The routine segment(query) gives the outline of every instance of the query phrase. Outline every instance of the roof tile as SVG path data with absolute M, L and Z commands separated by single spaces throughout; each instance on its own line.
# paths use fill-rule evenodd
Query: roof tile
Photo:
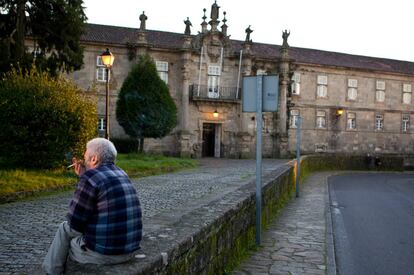
M 355 69 L 364 69 L 388 72 L 414 75 L 414 62 L 396 60 L 355 55 L 304 48 L 291 47 L 289 53 L 291 58 L 300 63 L 344 67 Z M 81 39 L 86 42 L 91 42 L 113 44 L 126 44 L 127 42 L 134 43 L 137 39 L 139 30 L 135 28 L 120 27 L 94 24 L 87 24 L 86 32 Z M 147 40 L 150 45 L 170 49 L 179 49 L 183 44 L 184 34 L 151 30 L 147 30 Z M 273 59 L 279 57 L 280 46 L 260 43 L 253 43 L 252 48 L 252 54 L 258 57 Z M 235 40 L 231 40 L 233 48 L 237 53 L 242 47 L 242 41 Z

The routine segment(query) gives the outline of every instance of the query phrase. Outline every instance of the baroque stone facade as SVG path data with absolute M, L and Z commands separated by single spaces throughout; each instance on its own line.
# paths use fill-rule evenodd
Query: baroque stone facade
M 287 42 L 289 33 L 285 31 L 282 35 L 283 41 L 282 46 L 252 42 L 253 35 L 250 26 L 246 29 L 246 41 L 230 40 L 225 12 L 220 26 L 218 5 L 214 3 L 211 8 L 210 22 L 206 21 L 205 9 L 200 30 L 195 36 L 191 34 L 191 21 L 185 19 L 182 34 L 151 30 L 147 30 L 145 22 L 151 15 L 141 14 L 139 29 L 89 24 L 81 42 L 85 47 L 83 68 L 72 75 L 77 84 L 97 96 L 102 135 L 103 118 L 105 111 L 105 75 L 98 56 L 109 46 L 116 59 L 110 74 L 110 136 L 128 138 L 116 121 L 115 112 L 117 93 L 139 54 L 148 53 L 155 60 L 161 78 L 165 80 L 178 109 L 178 126 L 164 139 L 147 139 L 144 150 L 184 156 L 201 157 L 206 156 L 240 158 L 255 157 L 256 129 L 255 113 L 242 113 L 241 99 L 242 77 L 252 75 L 279 74 L 279 107 L 277 113 L 264 113 L 263 138 L 263 157 L 287 156 L 295 152 L 297 118 L 302 117 L 302 149 L 304 153 L 325 152 L 336 152 L 361 154 L 374 153 L 414 153 L 413 128 L 409 126 L 414 117 L 412 93 L 414 82 L 414 62 L 409 62 L 290 47 Z

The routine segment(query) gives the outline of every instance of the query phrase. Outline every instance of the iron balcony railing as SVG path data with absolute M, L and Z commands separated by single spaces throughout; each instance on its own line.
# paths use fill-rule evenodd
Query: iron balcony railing
M 190 95 L 192 100 L 197 101 L 195 100 L 204 101 L 224 101 L 237 102 L 241 100 L 241 89 L 239 88 L 237 92 L 237 87 L 232 87 L 212 86 L 192 84 L 190 87 Z

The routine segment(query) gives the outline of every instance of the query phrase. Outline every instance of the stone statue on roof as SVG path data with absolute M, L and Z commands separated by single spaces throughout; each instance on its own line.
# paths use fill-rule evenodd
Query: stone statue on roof
M 143 10 L 143 12 L 139 17 L 140 22 L 141 20 L 140 26 L 140 30 L 145 30 L 146 28 L 146 21 L 148 18 L 145 14 Z
M 283 42 L 282 47 L 289 47 L 287 40 L 290 34 L 290 30 L 289 33 L 286 29 L 285 32 L 284 30 L 282 34 Z
M 245 41 L 247 42 L 251 42 L 252 40 L 250 38 L 250 34 L 254 31 L 250 28 L 251 26 L 250 24 L 247 29 L 246 27 L 245 33 L 246 31 L 246 37 Z
M 212 21 L 216 21 L 218 19 L 219 15 L 219 8 L 221 8 L 217 5 L 216 0 L 215 2 L 212 6 L 211 11 L 211 19 Z
M 184 22 L 186 26 L 184 34 L 189 35 L 191 34 L 191 29 L 189 28 L 193 25 L 192 24 L 189 19 L 189 17 L 186 18 L 188 19 L 184 21 Z

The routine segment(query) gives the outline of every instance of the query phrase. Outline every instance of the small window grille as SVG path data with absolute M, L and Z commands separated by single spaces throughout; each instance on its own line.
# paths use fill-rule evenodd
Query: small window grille
M 378 130 L 383 130 L 384 122 L 384 120 L 383 115 L 378 114 L 377 116 L 376 114 L 375 129 Z
M 290 127 L 293 128 L 297 128 L 298 124 L 299 114 L 299 110 L 291 110 L 290 113 Z
M 402 120 L 402 131 L 404 132 L 408 132 L 409 128 L 410 120 L 409 115 L 403 115 Z

